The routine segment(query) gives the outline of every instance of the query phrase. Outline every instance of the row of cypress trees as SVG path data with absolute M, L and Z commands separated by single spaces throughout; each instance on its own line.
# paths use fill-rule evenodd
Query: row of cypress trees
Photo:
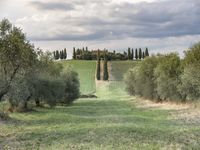
M 59 51 L 57 50 L 53 52 L 53 55 L 55 60 L 62 59 L 67 59 L 67 52 L 65 47 L 64 50 Z
M 137 49 L 136 47 L 135 52 L 133 48 L 131 49 L 129 46 L 128 51 L 128 55 L 127 53 L 128 57 L 128 60 L 134 60 L 132 59 L 139 60 L 144 59 L 144 58 L 149 56 L 149 52 L 147 47 L 145 50 L 144 52 L 141 48 Z

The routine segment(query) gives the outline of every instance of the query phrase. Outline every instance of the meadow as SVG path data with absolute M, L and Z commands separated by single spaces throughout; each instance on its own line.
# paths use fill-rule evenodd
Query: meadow
M 134 97 L 128 96 L 124 89 L 124 83 L 120 81 L 111 81 L 98 83 L 96 94 L 99 98 L 85 99 L 79 99 L 70 106 L 58 106 L 52 109 L 46 108 L 38 108 L 31 112 L 23 113 L 16 113 L 10 114 L 11 119 L 6 122 L 0 122 L 0 149 L 22 149 L 60 150 L 64 149 L 77 150 L 89 149 L 92 150 L 105 150 L 144 149 L 200 149 L 200 130 L 199 123 L 191 122 L 185 122 L 181 120 L 173 118 L 171 114 L 176 114 L 179 110 L 171 109 L 164 109 L 151 107 L 145 108 L 139 107 L 137 103 L 141 99 Z M 82 85 L 82 92 L 90 92 L 95 90 L 94 71 L 95 70 L 88 72 L 88 66 L 95 66 L 95 62 L 71 61 L 66 61 L 63 65 L 70 64 L 79 72 L 81 83 L 89 83 L 91 84 Z M 112 73 L 120 73 L 122 67 L 117 68 L 121 62 L 114 62 Z M 123 74 L 121 74 L 116 76 L 117 79 L 122 79 Z
M 140 63 L 136 61 L 112 61 L 111 66 L 112 74 L 115 80 L 118 81 L 122 81 L 125 73 L 129 70 L 128 69 L 133 67 L 137 64 L 135 63 Z
M 71 66 L 79 75 L 80 83 L 80 90 L 82 94 L 88 94 L 95 93 L 96 90 L 95 85 L 95 77 L 96 65 L 96 61 L 91 61 L 81 60 L 77 61 L 75 60 L 71 60 L 69 61 L 62 61 L 63 66 L 67 68 L 67 66 Z

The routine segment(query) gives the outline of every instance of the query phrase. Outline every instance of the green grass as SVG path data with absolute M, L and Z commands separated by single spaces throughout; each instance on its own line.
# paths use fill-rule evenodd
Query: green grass
M 138 108 L 134 105 L 134 101 L 132 97 L 127 96 L 120 87 L 121 83 L 119 82 L 113 82 L 115 83 L 103 84 L 101 88 L 96 91 L 102 96 L 97 99 L 81 99 L 77 101 L 70 107 L 59 106 L 53 109 L 43 108 L 38 109 L 34 112 L 24 113 L 20 113 L 10 114 L 13 120 L 6 124 L 0 124 L 0 147 L 4 149 L 8 148 L 15 149 L 42 149 L 40 150 L 72 149 L 76 150 L 83 149 L 99 150 L 102 149 L 109 150 L 113 149 L 114 150 L 118 149 L 122 150 L 127 149 L 159 149 L 163 148 L 170 149 L 200 149 L 200 129 L 199 124 L 185 124 L 179 121 L 171 119 L 169 116 L 172 110 L 161 110 L 153 108 L 146 109 Z
M 138 62 L 134 61 L 114 61 L 110 62 L 112 63 L 112 75 L 114 76 L 115 80 L 119 81 L 123 80 L 123 77 L 124 75 L 128 70 L 129 69 L 135 66 Z
M 94 93 L 96 89 L 95 86 L 95 77 L 96 65 L 96 61 L 92 61 L 76 60 L 71 60 L 69 61 L 62 61 L 62 63 L 64 67 L 68 65 L 71 65 L 74 69 L 79 75 L 80 82 L 81 88 L 80 86 L 81 93 L 86 94 Z
M 165 110 L 153 108 L 139 108 L 137 107 L 135 98 L 128 96 L 124 90 L 124 83 L 121 81 L 115 81 L 113 82 L 100 82 L 96 90 L 97 99 L 79 99 L 72 105 L 68 107 L 62 106 L 58 106 L 52 109 L 44 108 L 38 108 L 31 112 L 25 113 L 16 113 L 10 114 L 11 120 L 7 122 L 0 122 L 0 149 L 17 149 L 24 150 L 29 149 L 52 150 L 63 150 L 67 149 L 74 150 L 105 150 L 150 149 L 200 149 L 200 127 L 198 123 L 185 123 L 180 120 L 174 120 L 169 114 L 177 112 L 174 110 Z M 84 80 L 88 81 L 86 85 L 82 85 L 82 91 L 89 92 L 94 89 L 94 83 L 92 75 L 91 75 L 94 70 L 89 73 L 87 67 L 90 66 L 94 67 L 95 62 L 79 61 L 67 61 L 62 64 L 72 64 L 76 70 L 80 73 L 81 83 L 84 83 Z M 121 62 L 114 62 L 116 72 L 120 73 L 118 66 Z M 128 64 L 132 66 L 131 62 L 122 62 L 121 67 Z M 116 78 L 121 80 L 121 78 L 123 73 Z

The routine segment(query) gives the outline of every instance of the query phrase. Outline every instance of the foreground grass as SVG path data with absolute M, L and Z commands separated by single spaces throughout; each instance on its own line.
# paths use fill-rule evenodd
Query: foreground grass
M 73 67 L 75 71 L 79 74 L 80 82 L 81 87 L 80 88 L 82 94 L 87 94 L 94 93 L 96 89 L 95 86 L 95 79 L 96 65 L 96 61 L 92 61 L 78 60 L 71 60 L 67 61 L 61 61 L 64 67 L 70 66 L 69 65 Z
M 71 106 L 68 107 L 60 106 L 53 109 L 43 108 L 37 109 L 33 112 L 18 114 L 11 114 L 12 121 L 0 124 L 0 149 L 37 149 L 46 150 L 53 149 L 51 150 L 60 149 L 72 149 L 76 150 L 81 149 L 89 149 L 93 150 L 98 149 L 122 149 L 120 150 L 129 149 L 163 149 L 161 148 L 170 149 L 200 149 L 200 129 L 199 124 L 185 124 L 176 120 L 170 119 L 169 114 L 174 110 L 161 110 L 153 108 L 144 109 L 142 108 L 137 108 L 132 98 L 126 95 L 121 88 L 122 83 L 120 82 L 110 83 L 102 83 L 101 88 L 97 88 L 97 95 L 101 98 L 95 99 L 81 99 L 77 101 Z
M 113 77 L 114 75 L 115 80 L 120 81 L 124 80 L 123 79 L 124 74 L 128 71 L 128 69 L 132 68 L 138 63 L 140 62 L 138 61 L 113 61 L 111 62 L 112 66 L 111 64 L 112 70 L 111 69 L 112 73 Z

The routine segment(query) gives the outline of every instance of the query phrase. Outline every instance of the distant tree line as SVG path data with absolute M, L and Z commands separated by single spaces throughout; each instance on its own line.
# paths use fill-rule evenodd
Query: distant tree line
M 65 47 L 64 49 L 59 51 L 59 50 L 54 51 L 53 54 L 54 59 L 57 60 L 62 59 L 60 60 L 65 59 L 63 60 L 67 59 L 67 51 Z
M 130 95 L 137 95 L 149 99 L 160 101 L 179 101 L 183 102 L 188 101 L 200 100 L 200 42 L 191 47 L 189 50 L 185 51 L 185 55 L 184 59 L 180 59 L 177 53 L 172 53 L 165 55 L 160 55 L 160 54 L 146 58 L 145 60 L 138 64 L 127 72 L 125 78 L 126 88 Z
M 19 28 L 15 27 L 6 19 L 5 19 L 0 22 L 0 102 L 7 101 L 9 105 L 9 109 L 11 112 L 16 111 L 27 111 L 29 102 L 35 102 L 36 106 L 40 106 L 42 104 L 47 104 L 52 107 L 59 103 L 69 104 L 79 97 L 79 83 L 78 74 L 70 68 L 64 70 L 62 65 L 54 62 L 52 57 L 52 53 L 48 52 L 44 53 L 40 49 L 36 49 L 26 38 L 25 34 Z
M 144 58 L 149 56 L 149 51 L 147 47 L 144 51 L 141 48 L 133 50 L 135 49 L 128 48 L 128 50 L 123 52 L 124 53 L 116 53 L 116 51 L 111 52 L 105 49 L 103 50 L 93 50 L 89 51 L 88 48 L 88 47 L 80 49 L 81 48 L 76 49 L 74 46 L 73 51 L 73 57 L 71 57 L 75 60 L 97 60 L 98 58 L 100 59 L 104 59 L 106 54 L 106 57 L 108 61 L 113 60 L 140 60 L 144 59 Z

